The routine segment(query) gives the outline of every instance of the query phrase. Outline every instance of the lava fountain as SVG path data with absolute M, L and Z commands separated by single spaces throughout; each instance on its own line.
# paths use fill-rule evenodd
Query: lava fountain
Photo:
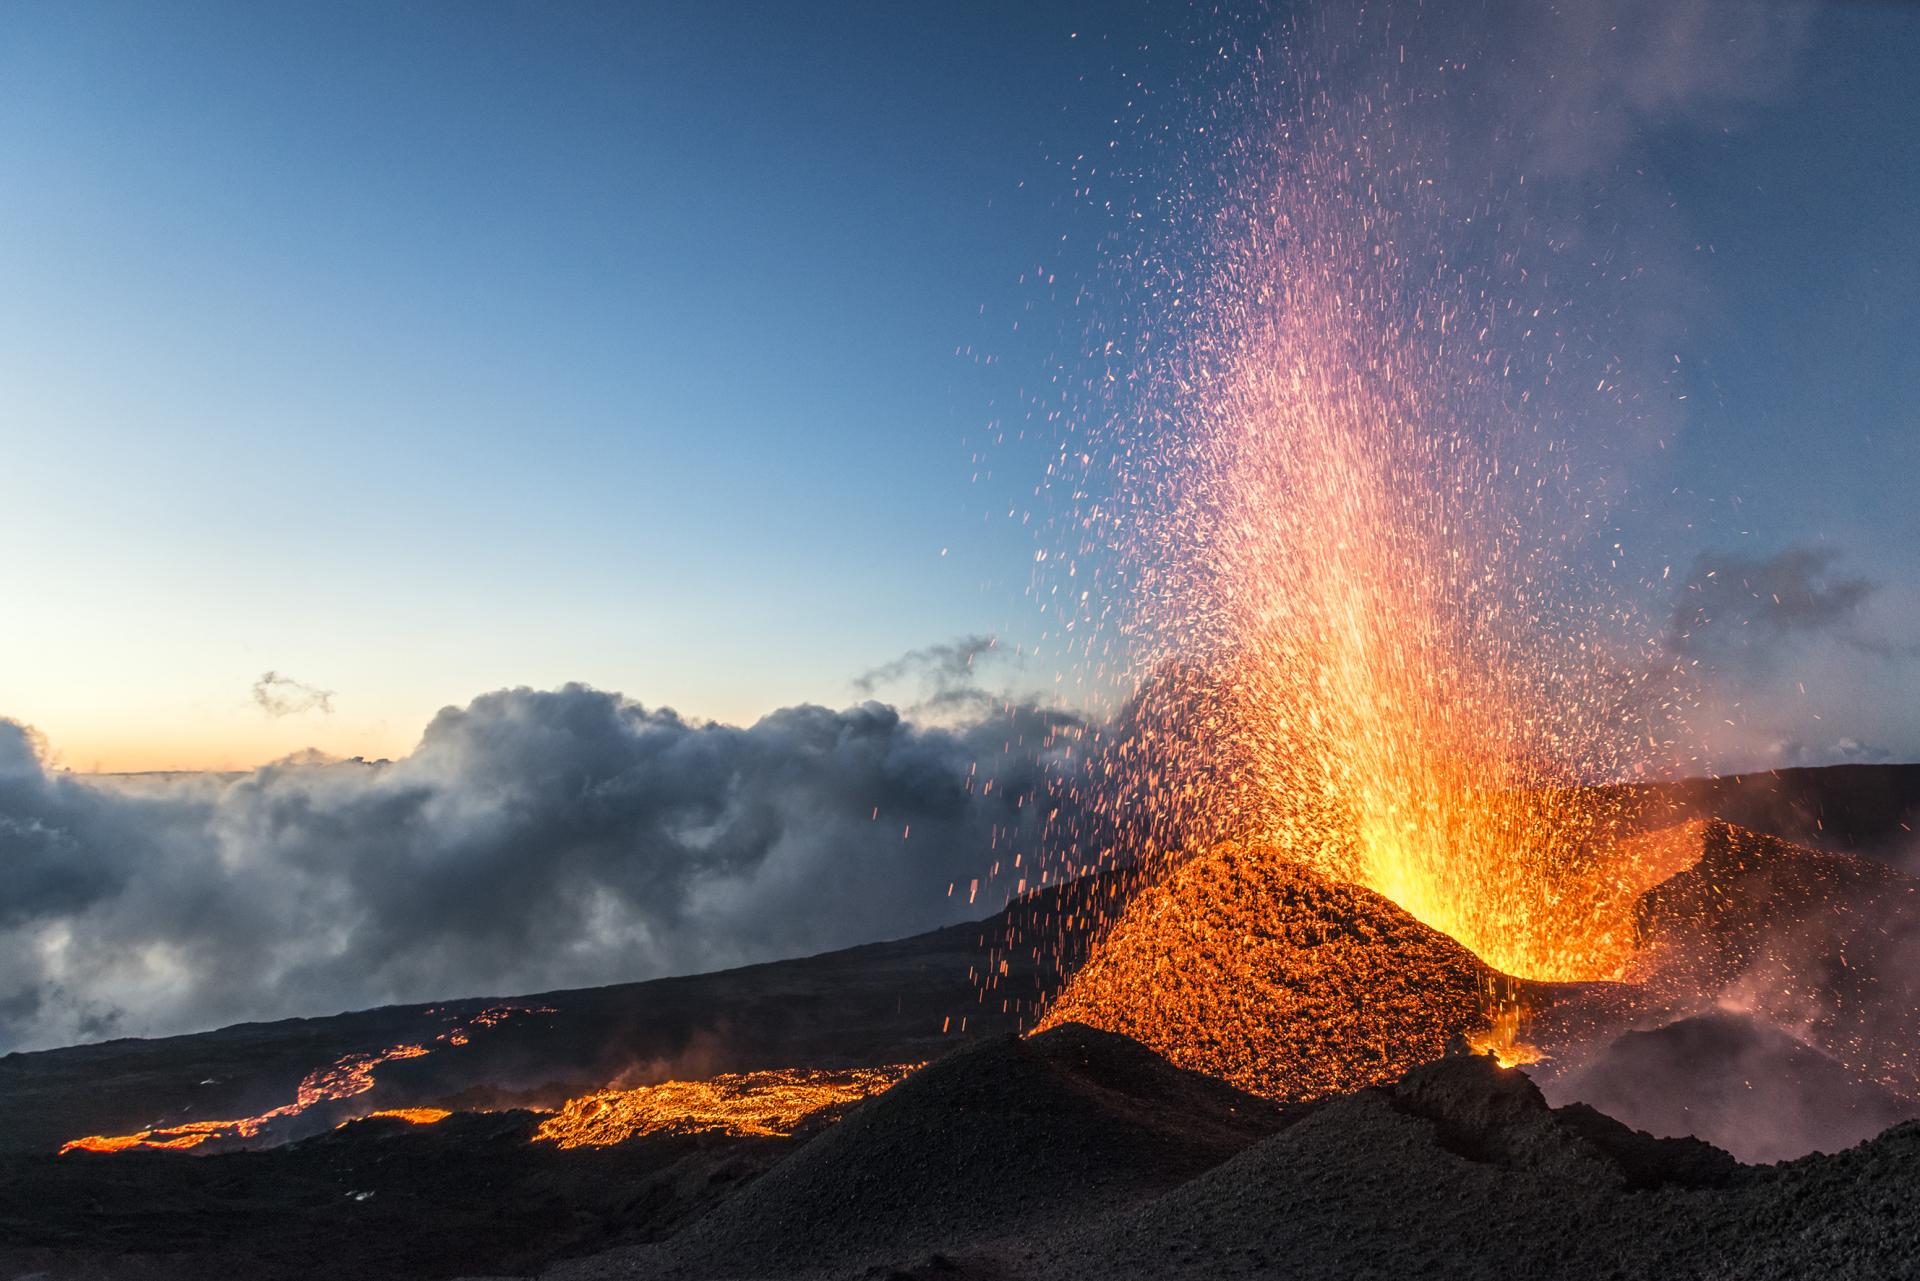
M 1151 302 L 1114 345 L 1119 404 L 1078 452 L 1089 474 L 1078 490 L 1086 544 L 1118 550 L 1111 569 L 1135 692 L 1120 794 L 1145 811 L 1130 858 L 1161 914 L 1199 909 L 1165 888 L 1182 863 L 1230 844 L 1372 892 L 1462 945 L 1504 979 L 1563 981 L 1623 978 L 1632 964 L 1631 902 L 1664 872 L 1632 857 L 1607 781 L 1632 777 L 1661 744 L 1654 720 L 1671 695 L 1670 674 L 1606 584 L 1607 548 L 1594 546 L 1600 506 L 1583 494 L 1576 443 L 1564 434 L 1566 339 L 1553 317 L 1492 285 L 1521 273 L 1470 266 L 1448 246 L 1498 211 L 1454 208 L 1444 167 L 1400 123 L 1416 96 L 1387 77 L 1350 99 L 1295 71 L 1281 92 L 1257 85 L 1208 118 L 1243 122 L 1160 233 L 1169 241 L 1126 258 L 1153 285 Z M 1077 978 L 1049 1014 L 1114 1024 Z M 1148 945 L 1156 930 L 1111 928 L 1094 953 Z M 1487 1023 L 1510 1017 L 1511 998 L 1488 996 Z

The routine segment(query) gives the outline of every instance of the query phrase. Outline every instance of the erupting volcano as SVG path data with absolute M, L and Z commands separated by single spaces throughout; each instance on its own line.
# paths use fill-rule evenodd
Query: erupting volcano
M 0 1276 L 54 1280 L 1061 1281 L 1920 1278 L 1920 769 L 1920 698 L 1873 706 L 1920 670 L 1909 494 L 1843 470 L 1909 477 L 1914 274 L 1892 260 L 1920 184 L 1885 137 L 1912 104 L 1868 81 L 1914 80 L 1886 6 L 1834 6 L 1817 94 L 1789 113 L 1759 100 L 1822 8 L 1763 0 L 1446 6 L 1426 0 L 1035 6 L 486 6 L 477 13 L 151 17 L 144 6 L 14 6 L 0 90 L 0 145 L 12 165 L 0 265 L 17 304 L 7 409 L 23 421 L 8 563 L 17 705 L 0 707 Z M 912 387 L 948 356 L 969 361 L 960 408 Z M 911 433 L 965 421 L 971 480 Z M 1854 262 L 1800 253 L 1840 222 Z M 1822 314 L 1850 327 L 1823 346 L 1801 324 Z
M 1115 811 L 1126 840 L 1110 857 L 1134 889 L 1042 1025 L 1078 1018 L 1139 1037 L 1179 1061 L 1296 1098 L 1388 1078 L 1457 1037 L 1506 1042 L 1530 984 L 1623 980 L 1634 964 L 1636 898 L 1678 868 L 1635 832 L 1618 784 L 1660 758 L 1679 677 L 1605 576 L 1619 549 L 1597 545 L 1599 480 L 1564 411 L 1565 326 L 1448 251 L 1473 214 L 1450 206 L 1442 168 L 1402 131 L 1392 94 L 1352 101 L 1318 91 L 1314 74 L 1292 76 L 1302 99 L 1275 109 L 1262 85 L 1216 115 L 1242 121 L 1238 136 L 1196 180 L 1186 242 L 1155 246 L 1129 263 L 1156 282 L 1131 332 L 1123 390 L 1085 448 L 1082 523 L 1090 547 L 1117 545 L 1123 564 L 1108 583 L 1128 632 L 1127 665 L 1136 676 Z M 1298 912 L 1301 895 L 1340 896 L 1328 909 L 1361 935 L 1389 936 L 1362 968 L 1298 937 L 1326 926 Z M 1241 1021 L 1225 1014 L 1275 984 L 1298 991 Z

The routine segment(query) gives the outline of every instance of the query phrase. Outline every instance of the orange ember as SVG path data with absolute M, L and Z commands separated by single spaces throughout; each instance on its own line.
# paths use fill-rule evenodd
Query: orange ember
M 721 1075 L 702 1081 L 672 1081 L 626 1090 L 608 1090 L 572 1100 L 540 1126 L 535 1138 L 565 1148 L 612 1145 L 636 1136 L 661 1132 L 686 1133 L 715 1130 L 729 1134 L 775 1136 L 791 1134 L 801 1123 L 831 1109 L 842 1109 L 891 1087 L 920 1064 L 902 1064 L 877 1068 L 836 1070 L 793 1069 Z
M 1558 395 L 1559 324 L 1494 293 L 1447 249 L 1474 210 L 1451 209 L 1426 160 L 1397 145 L 1391 96 L 1344 103 L 1318 93 L 1275 109 L 1255 87 L 1222 114 L 1251 121 L 1164 221 L 1168 242 L 1142 247 L 1144 302 L 1107 374 L 1117 400 L 1055 466 L 1073 475 L 1086 552 L 1047 587 L 1090 646 L 1121 632 L 1108 673 L 1132 691 L 1127 738 L 1106 769 L 1128 906 L 1100 921 L 1090 959 L 1045 1014 L 1047 1025 L 1075 1017 L 1134 1036 L 1178 1061 L 1279 1097 L 1308 1097 L 1381 1079 L 1463 1041 L 1518 1060 L 1528 984 L 1630 978 L 1636 897 L 1671 870 L 1658 843 L 1625 842 L 1624 781 L 1663 758 L 1662 727 L 1681 683 L 1672 658 L 1612 588 L 1619 547 L 1594 541 L 1603 508 L 1583 486 L 1568 399 Z
M 1518 999 L 1510 998 L 1494 1001 L 1489 1026 L 1467 1037 L 1467 1045 L 1474 1053 L 1492 1055 L 1501 1067 L 1510 1068 L 1540 1062 L 1545 1056 L 1539 1048 L 1527 1042 L 1523 1034 L 1527 1012 Z
M 1313 1099 L 1392 1079 L 1486 1032 L 1487 993 L 1516 989 L 1465 948 L 1368 889 L 1335 882 L 1260 848 L 1228 842 L 1183 863 L 1128 903 L 1091 957 L 1047 1010 L 1039 1029 L 1076 1021 L 1134 1037 L 1178 1065 L 1229 1081 L 1250 1092 L 1285 1100 Z

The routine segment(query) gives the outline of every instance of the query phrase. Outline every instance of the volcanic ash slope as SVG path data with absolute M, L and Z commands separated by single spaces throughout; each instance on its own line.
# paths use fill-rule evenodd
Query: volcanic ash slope
M 1500 975 L 1451 938 L 1424 925 L 1388 899 L 1358 886 L 1334 882 L 1256 848 L 1225 842 L 1136 893 L 1088 961 L 1047 1011 L 1043 1028 L 1078 1022 L 1132 1037 L 1176 1064 L 1276 1100 L 1312 1100 L 1393 1079 L 1486 1027 L 1487 995 L 1496 985 L 1513 992 L 1528 986 Z
M 1530 1276 L 1582 1281 L 1878 1281 L 1917 1276 L 1913 1242 L 1920 1239 L 1920 1123 L 1904 1124 L 1851 1151 L 1769 1167 L 1746 1167 L 1702 1141 L 1641 1135 L 1581 1104 L 1552 1110 L 1525 1075 L 1471 1055 L 1423 1065 L 1392 1084 L 1284 1110 L 1175 1069 L 1122 1038 L 1071 1025 L 1023 1041 L 1001 1039 L 960 1051 L 876 1098 L 667 1243 L 565 1264 L 550 1277 L 712 1281 L 728 1278 L 1108 1281 L 1119 1277 L 1193 1281 L 1228 1276 L 1285 1277 L 1292 1281 L 1412 1277 L 1480 1281 Z
M 1326 1102 L 1305 1119 L 1153 1203 L 1034 1243 L 1015 1274 L 1072 1281 L 1120 1276 L 1185 1280 L 1229 1276 L 1283 1276 L 1295 1281 L 1364 1277 L 1630 1279 L 1708 1281 L 1888 1281 L 1920 1275 L 1920 1124 L 1905 1124 L 1856 1149 L 1773 1167 L 1744 1167 L 1699 1140 L 1653 1140 L 1580 1105 L 1550 1110 L 1530 1081 L 1483 1058 L 1461 1057 L 1421 1068 L 1398 1084 Z
M 864 1104 L 699 1223 L 663 1245 L 582 1260 L 551 1275 L 577 1281 L 595 1277 L 750 1277 L 825 1274 L 886 1276 L 945 1251 L 960 1252 L 1012 1236 L 1048 1233 L 1112 1208 L 1141 1203 L 1215 1166 L 1286 1124 L 1286 1110 L 1170 1064 L 1123 1038 L 1074 1024 L 1027 1039 L 1000 1037 L 953 1053 Z

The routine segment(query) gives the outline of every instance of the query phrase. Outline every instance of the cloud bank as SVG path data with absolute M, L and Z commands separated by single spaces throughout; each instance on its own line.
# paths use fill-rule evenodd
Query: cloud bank
M 943 728 L 916 725 L 887 705 L 785 708 L 746 728 L 694 722 L 582 685 L 553 690 L 505 689 L 440 712 L 411 756 L 392 763 L 280 763 L 237 778 L 194 776 L 131 787 L 50 771 L 29 729 L 0 720 L 0 1051 L 467 994 L 514 993 L 698 971 L 903 935 L 993 911 L 1019 883 L 1015 859 L 1072 823 L 1055 792 L 1083 728 L 1071 718 L 1026 706 Z

